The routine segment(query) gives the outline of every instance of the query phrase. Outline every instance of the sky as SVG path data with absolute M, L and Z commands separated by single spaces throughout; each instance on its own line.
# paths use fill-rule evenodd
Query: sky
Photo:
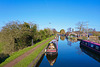
M 50 28 L 54 28 L 58 31 L 62 30 L 60 29 L 65 29 L 66 32 L 69 27 L 70 27 L 75 29 L 76 31 L 76 24 L 79 22 L 85 22 L 85 25 L 87 21 L 88 23 L 88 27 L 90 28 L 94 28 L 98 31 L 100 31 L 100 0 L 0 0 L 0 29 L 2 29 L 2 27 L 6 25 L 8 22 L 12 21 L 16 21 L 18 20 L 22 22 L 24 21 L 27 22 L 32 22 L 38 25 L 39 27 L 39 29 Z

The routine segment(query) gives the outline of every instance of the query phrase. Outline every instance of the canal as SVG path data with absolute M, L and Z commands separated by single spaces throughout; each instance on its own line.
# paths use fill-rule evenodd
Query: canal
M 69 40 L 64 37 L 59 37 L 58 46 L 58 54 L 54 56 L 50 57 L 52 56 L 46 56 L 44 53 L 41 59 L 37 65 L 37 67 L 100 67 L 100 56 L 96 54 L 93 53 L 87 49 L 86 49 L 81 46 L 80 47 L 80 42 L 78 41 Z

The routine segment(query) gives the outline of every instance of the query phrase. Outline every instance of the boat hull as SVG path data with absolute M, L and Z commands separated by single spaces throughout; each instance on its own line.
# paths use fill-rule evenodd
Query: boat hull
M 80 47 L 82 51 L 83 52 L 97 61 L 100 62 L 100 55 L 92 51 L 85 47 L 83 46 L 85 45 L 80 45 Z
M 85 40 L 83 44 L 81 40 L 80 45 L 81 46 L 99 55 L 100 55 L 100 46 L 95 44 L 96 43 L 92 43 L 88 41 L 87 43 Z M 98 50 L 97 51 L 96 46 L 98 46 Z

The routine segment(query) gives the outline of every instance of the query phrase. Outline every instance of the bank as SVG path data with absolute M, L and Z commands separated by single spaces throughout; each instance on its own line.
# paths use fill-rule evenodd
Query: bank
M 22 55 L 31 50 L 32 48 L 35 48 L 37 46 L 43 43 L 43 42 L 46 42 L 45 44 L 43 44 L 43 46 L 40 47 L 35 50 L 35 51 L 32 52 L 31 54 L 30 54 L 23 59 L 21 61 L 14 65 L 15 67 L 17 66 L 17 67 L 21 67 L 21 65 L 20 66 L 17 66 L 17 65 L 19 65 L 23 60 L 25 60 L 24 62 L 26 62 L 27 65 L 29 62 L 31 63 L 30 61 L 32 61 L 35 57 L 38 56 L 38 55 L 47 44 L 47 43 L 49 43 L 50 40 L 52 40 L 54 38 L 54 36 L 51 37 L 46 39 L 40 42 L 39 42 L 38 43 L 32 46 L 19 51 L 21 51 L 15 52 L 14 53 L 10 55 L 10 57 L 8 58 L 4 62 L 0 64 L 0 67 L 3 67 L 3 66 L 6 67 L 8 63 L 9 64 L 11 61 L 15 60 L 17 58 Z M 31 56 L 31 58 L 32 60 L 28 60 L 27 62 L 26 59 Z M 23 64 L 22 64 L 22 67 L 26 67 L 26 66 L 23 66 Z M 48 42 L 45 41 L 49 40 Z M 37 51 L 39 51 L 37 52 Z M 32 56 L 32 55 L 34 55 Z M 24 64 L 25 65 L 25 63 Z M 33 58 L 33 59 L 32 58 Z

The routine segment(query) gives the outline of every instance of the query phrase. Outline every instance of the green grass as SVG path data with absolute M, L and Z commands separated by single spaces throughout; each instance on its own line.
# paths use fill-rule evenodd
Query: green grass
M 18 57 L 28 51 L 40 44 L 44 42 L 50 38 L 47 38 L 48 39 L 42 40 L 44 41 L 39 42 L 34 45 L 30 47 L 25 48 L 16 52 L 12 53 L 9 58 L 8 58 L 3 62 L 0 64 L 0 67 L 2 67 L 6 64 L 10 62 Z M 51 38 L 54 37 L 53 35 L 52 37 L 49 37 Z
M 45 44 L 38 48 L 28 56 L 26 57 L 15 65 L 14 67 L 27 67 L 33 60 L 34 59 L 38 56 L 38 55 L 44 48 L 44 47 L 51 41 L 45 43 Z

